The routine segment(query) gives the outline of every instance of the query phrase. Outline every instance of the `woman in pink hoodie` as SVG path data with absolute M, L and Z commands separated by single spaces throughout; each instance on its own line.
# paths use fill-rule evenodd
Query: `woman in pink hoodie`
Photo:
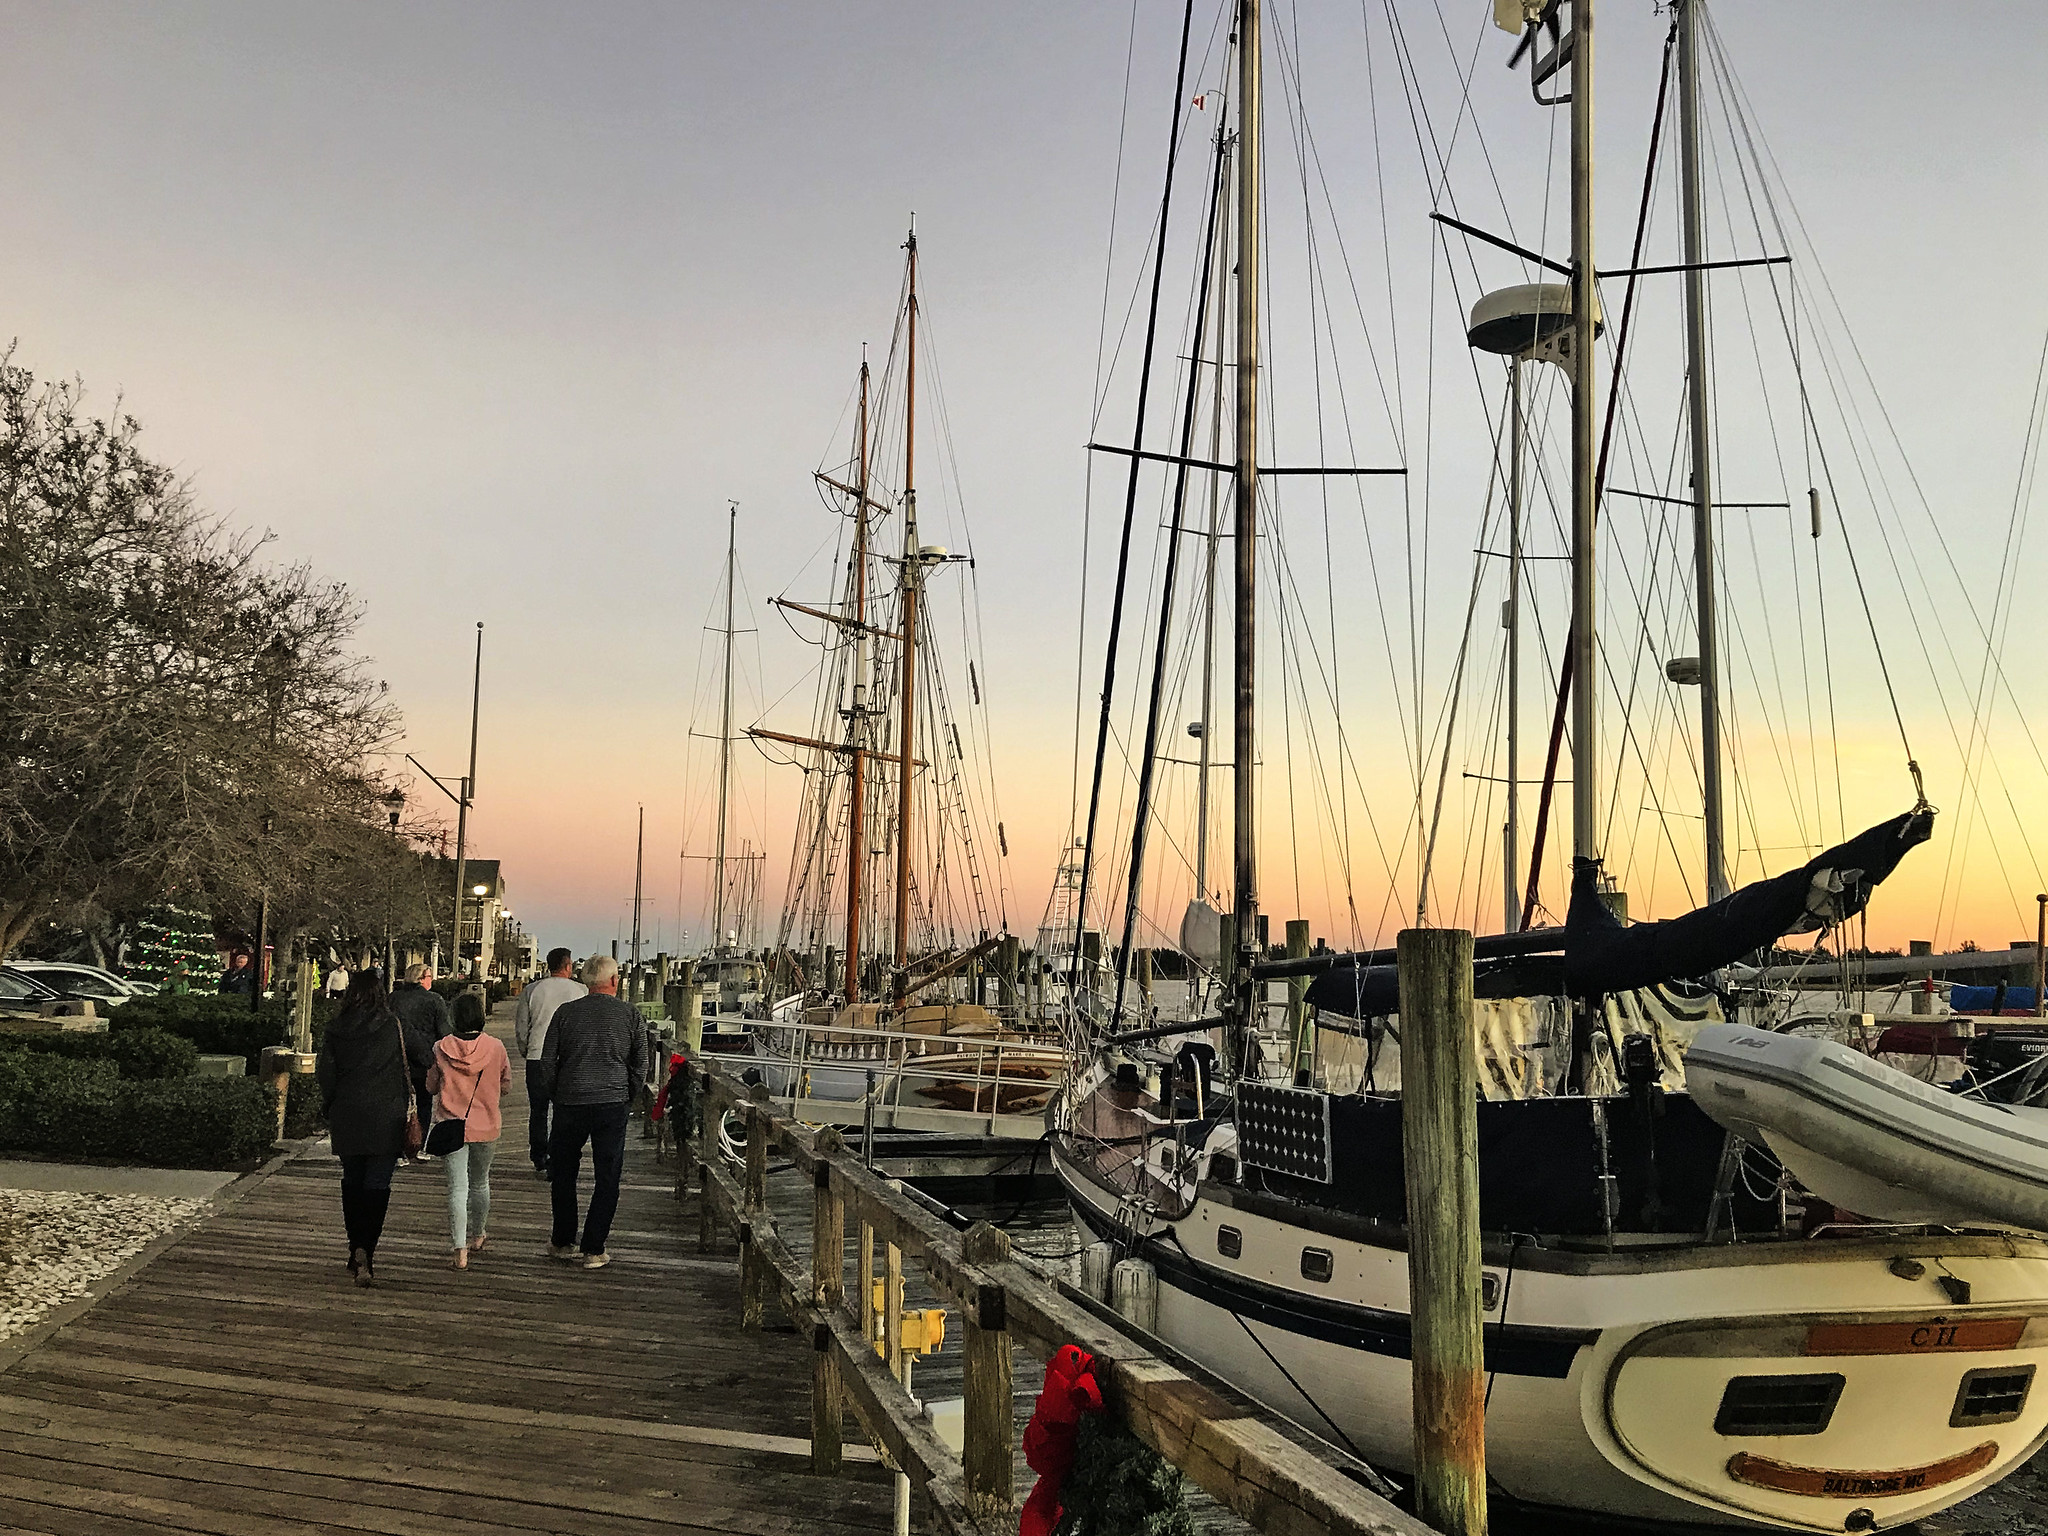
M 463 1145 L 441 1155 L 447 1178 L 453 1268 L 467 1269 L 469 1252 L 485 1247 L 490 1199 L 490 1166 L 501 1131 L 500 1097 L 511 1083 L 509 1060 L 503 1044 L 486 1032 L 483 1004 L 472 992 L 456 998 L 453 1010 L 454 1033 L 438 1041 L 426 1085 L 434 1095 L 433 1124 L 459 1119 L 463 1125 Z

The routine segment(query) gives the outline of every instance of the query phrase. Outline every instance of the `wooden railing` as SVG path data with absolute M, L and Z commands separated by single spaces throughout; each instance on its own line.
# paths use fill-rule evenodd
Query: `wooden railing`
M 815 1471 L 836 1474 L 841 1462 L 842 1409 L 848 1407 L 888 1462 L 921 1491 L 939 1529 L 976 1535 L 1015 1531 L 1013 1350 L 1020 1346 L 1042 1361 L 1070 1342 L 1094 1355 L 1108 1415 L 1259 1530 L 1285 1533 L 1336 1532 L 1375 1536 L 1429 1536 L 1429 1529 L 1373 1491 L 1377 1475 L 1333 1449 L 1321 1454 L 1291 1438 L 1283 1421 L 1074 1291 L 1012 1257 L 1006 1234 L 984 1222 L 960 1232 L 847 1151 L 835 1128 L 812 1131 L 775 1110 L 762 1086 L 744 1087 L 711 1059 L 692 1067 L 697 1130 L 685 1143 L 677 1197 L 695 1189 L 702 1244 L 711 1249 L 720 1222 L 738 1233 L 744 1328 L 761 1328 L 770 1294 L 814 1350 L 812 1454 Z M 960 1324 L 964 1353 L 963 1449 L 956 1458 L 904 1385 L 903 1279 L 905 1263 L 919 1263 Z M 782 1238 L 766 1201 L 771 1148 L 810 1178 L 814 1192 L 811 1264 L 802 1265 Z M 719 1151 L 718 1123 L 730 1112 L 745 1122 L 745 1158 L 736 1178 Z M 849 1221 L 857 1227 L 858 1278 L 848 1296 L 845 1237 Z

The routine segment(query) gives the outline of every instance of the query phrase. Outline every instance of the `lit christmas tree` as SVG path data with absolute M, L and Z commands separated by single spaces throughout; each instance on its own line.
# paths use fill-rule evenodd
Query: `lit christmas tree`
M 207 914 L 164 904 L 151 909 L 138 920 L 136 937 L 124 968 L 130 978 L 153 983 L 165 991 L 172 991 L 174 978 L 181 977 L 193 993 L 214 993 L 220 972 L 220 961 L 211 918 Z

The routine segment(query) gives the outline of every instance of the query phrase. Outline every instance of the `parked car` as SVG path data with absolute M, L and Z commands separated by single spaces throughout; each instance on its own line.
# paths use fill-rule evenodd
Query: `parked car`
M 130 981 L 102 968 L 83 963 L 24 960 L 16 960 L 9 968 L 26 975 L 60 995 L 91 1000 L 105 1008 L 117 1006 L 131 997 L 152 994 L 157 990 L 149 984 Z
M 11 966 L 0 966 L 0 1008 L 8 1007 L 34 1009 L 44 1002 L 58 999 L 68 995 Z

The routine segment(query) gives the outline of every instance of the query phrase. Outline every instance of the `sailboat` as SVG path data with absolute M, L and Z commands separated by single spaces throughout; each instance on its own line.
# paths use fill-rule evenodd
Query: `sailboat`
M 905 243 L 904 286 L 891 362 L 880 390 L 864 358 L 859 372 L 852 448 L 845 465 L 816 473 L 816 485 L 850 532 L 840 591 L 830 607 L 777 598 L 784 611 L 824 626 L 824 662 L 811 733 L 752 726 L 746 733 L 767 749 L 793 751 L 807 772 L 775 955 L 779 991 L 766 1019 L 753 1025 L 769 1089 L 810 1120 L 1033 1139 L 1066 1064 L 1060 1038 L 1025 1019 L 1017 944 L 1007 933 L 1000 865 L 1005 832 L 993 813 L 993 780 L 970 746 L 973 710 L 957 711 L 929 583 L 966 559 L 922 540 L 918 513 L 919 251 L 914 229 Z M 876 438 L 899 433 L 901 481 L 892 494 L 882 481 Z M 979 706 L 984 682 L 971 657 L 966 666 L 969 693 Z M 878 531 L 893 519 L 901 553 L 888 557 Z M 878 419 L 877 397 L 902 407 L 893 419 Z M 900 362 L 901 393 L 889 388 Z
M 1800 1190 L 1769 1150 L 1777 1133 L 1720 1103 L 1712 1115 L 1685 1089 L 1684 1050 L 1705 1029 L 1721 1063 L 1731 1054 L 1722 997 L 1700 981 L 1793 931 L 1840 927 L 1932 830 L 1926 800 L 1785 872 L 1731 891 L 1719 859 L 1718 769 L 1706 773 L 1710 902 L 1682 918 L 1628 925 L 1613 911 L 1601 855 L 1596 649 L 1597 380 L 1591 161 L 1594 0 L 1499 7 L 1541 83 L 1566 83 L 1572 128 L 1572 250 L 1566 280 L 1482 306 L 1471 328 L 1511 356 L 1550 348 L 1570 377 L 1572 897 L 1564 925 L 1534 928 L 1511 896 L 1507 932 L 1480 938 L 1473 1029 L 1487 1095 L 1478 1108 L 1488 1480 L 1502 1497 L 1533 1508 L 1682 1524 L 1831 1531 L 1892 1528 L 1952 1505 L 2022 1465 L 2048 1438 L 2048 1403 L 2030 1392 L 2048 1349 L 2048 1240 L 1956 1203 L 1891 1223 L 1789 1211 Z M 1168 1343 L 1317 1432 L 1396 1473 L 1412 1470 L 1411 1328 L 1398 1069 L 1399 994 L 1391 950 L 1273 963 L 1258 941 L 1256 743 L 1261 392 L 1261 1 L 1235 0 L 1234 457 L 1115 450 L 1227 478 L 1233 495 L 1233 876 L 1218 1017 L 1207 1040 L 1157 1051 L 1158 1030 L 1126 1027 L 1120 1000 L 1102 1017 L 1076 1016 L 1077 1067 L 1054 1107 L 1053 1159 L 1077 1214 L 1094 1238 L 1150 1266 L 1157 1280 L 1156 1330 Z M 1711 517 L 1696 279 L 1706 265 L 1689 239 L 1696 514 Z M 1313 1049 L 1269 1022 L 1268 984 L 1303 979 L 1321 1016 Z M 1703 538 L 1699 668 L 1707 732 L 1717 724 L 1711 538 Z M 1702 0 L 1671 7 L 1683 113 L 1690 119 Z M 1141 777 L 1128 880 L 1141 879 L 1148 778 Z M 1685 145 L 1688 209 L 1696 215 L 1698 161 Z M 1716 1091 L 1745 1092 L 1739 1073 L 1718 1066 Z M 1136 767 L 1151 774 L 1156 732 Z

